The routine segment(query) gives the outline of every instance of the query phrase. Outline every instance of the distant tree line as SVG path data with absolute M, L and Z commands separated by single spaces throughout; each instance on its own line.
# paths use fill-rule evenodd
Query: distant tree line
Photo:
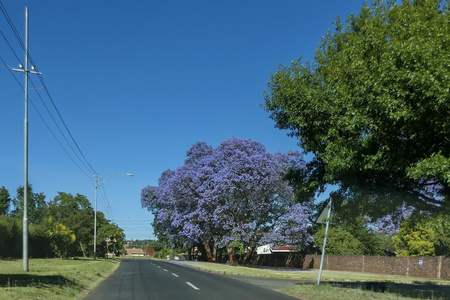
M 80 194 L 74 195 L 61 192 L 52 200 L 47 202 L 43 193 L 34 193 L 30 184 L 28 190 L 29 251 L 29 255 L 34 258 L 55 257 L 65 258 L 79 256 L 93 256 L 93 245 L 94 211 L 86 197 Z M 11 198 L 10 193 L 5 187 L 0 187 L 0 258 L 18 258 L 22 256 L 23 208 L 23 198 L 24 192 L 23 187 L 18 187 L 16 197 Z M 106 249 L 105 237 L 117 238 L 118 244 L 114 249 L 121 250 L 125 236 L 122 229 L 115 224 L 105 218 L 104 213 L 97 211 L 97 256 L 104 256 L 114 248 L 110 243 L 110 249 Z

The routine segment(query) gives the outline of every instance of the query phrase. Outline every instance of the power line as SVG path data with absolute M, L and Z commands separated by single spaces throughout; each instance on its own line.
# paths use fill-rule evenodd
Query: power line
M 19 35 L 17 30 L 7 12 L 1 0 L 0 1 L 0 10 L 1 10 L 14 34 L 24 50 L 25 50 L 25 46 L 22 40 Z M 27 54 L 28 56 L 28 53 Z
M 42 103 L 56 126 L 63 137 L 67 144 L 72 150 L 72 151 L 78 159 L 88 171 L 89 172 L 95 171 L 90 165 L 82 153 L 81 150 L 79 150 L 86 162 L 86 163 L 83 161 L 72 146 L 68 140 L 53 116 L 50 111 L 48 107 L 41 96 L 32 80 L 30 80 L 30 81 L 35 89 L 35 91 L 38 95 Z M 70 136 L 71 136 L 73 141 L 76 145 L 78 149 L 80 149 L 79 148 L 69 131 Z M 91 168 L 89 170 L 89 167 L 85 164 L 87 163 Z M 60 142 L 58 140 L 58 143 L 62 146 Z M 67 131 L 68 131 L 67 125 L 66 127 Z M 54 107 L 56 108 L 55 104 Z
M 89 167 L 93 174 L 98 174 L 98 173 L 91 165 L 81 150 L 74 138 L 67 125 L 60 113 L 55 103 L 46 86 L 43 79 L 43 76 L 40 75 L 39 77 L 42 84 L 54 108 L 63 124 L 71 139 L 75 145 L 81 155 L 82 156 Z
M 75 161 L 66 150 L 49 126 L 42 116 L 39 111 L 34 104 L 30 99 L 28 99 L 32 105 L 35 110 L 36 110 L 38 114 L 41 119 L 53 136 L 58 143 L 66 154 L 67 154 L 74 164 L 79 168 L 81 172 L 85 174 L 86 176 L 91 177 L 91 176 L 84 171 Z
M 108 200 L 104 186 L 103 184 L 101 187 L 100 199 L 101 198 L 103 197 L 103 199 L 101 199 L 103 203 L 103 204 L 107 210 L 107 214 L 108 212 L 108 207 L 111 214 L 111 218 L 109 219 L 113 220 L 114 218 L 111 208 L 111 206 Z
M 46 93 L 51 102 L 53 107 L 65 129 L 67 134 L 64 133 L 52 114 L 41 95 L 37 90 L 36 87 L 31 79 L 30 80 L 37 94 L 45 108 L 67 144 L 78 159 L 88 172 L 94 174 L 98 174 L 89 162 L 76 141 L 73 136 L 57 107 L 44 81 L 43 76 L 39 75 L 39 78 Z M 0 1 L 0 9 L 8 24 L 22 48 L 25 50 L 25 46 L 20 37 L 17 30 L 1 0 Z M 43 115 L 39 112 L 38 108 L 32 103 L 35 109 L 42 120 L 64 151 L 83 173 L 87 175 L 74 160 L 69 154 L 51 129 L 47 122 L 45 122 Z M 1 35 L 20 64 L 20 59 L 5 35 L 2 31 L 0 31 Z M 8 69 L 17 82 L 23 90 L 23 87 L 11 71 L 10 68 L 2 58 L 1 60 Z M 26 54 L 32 65 L 37 67 L 28 51 Z M 71 144 L 66 136 L 69 135 L 71 141 L 78 151 L 78 153 Z
M 11 51 L 12 51 L 16 58 L 19 63 L 21 62 L 21 61 L 17 54 L 14 50 L 13 48 L 7 39 L 3 32 L 3 31 L 0 30 L 0 32 L 3 38 L 9 47 Z
M 38 115 L 44 124 L 50 132 L 57 142 L 72 161 L 86 176 L 91 177 L 91 176 L 86 173 L 76 162 L 61 143 L 60 141 L 43 117 L 39 110 L 34 103 L 30 97 L 29 96 L 28 100 L 36 111 Z M 13 77 L 22 90 L 23 92 L 24 88 L 23 86 L 14 74 L 11 69 L 6 63 L 2 57 L 0 55 L 0 59 Z M 76 153 L 67 140 L 64 136 L 63 136 L 68 144 L 72 149 L 75 155 L 76 155 Z M 36 88 L 33 83 L 32 83 L 34 88 Z M 59 129 L 58 125 L 56 124 L 57 128 Z M 43 101 L 42 97 L 40 101 Z M 56 122 L 52 116 L 52 119 Z M 63 134 L 61 131 L 60 129 L 61 134 Z

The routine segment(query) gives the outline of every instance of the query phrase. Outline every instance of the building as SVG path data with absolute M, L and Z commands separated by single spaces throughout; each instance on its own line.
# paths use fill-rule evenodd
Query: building
M 145 252 L 140 248 L 136 248 L 132 247 L 134 248 L 127 248 L 125 249 L 127 254 L 127 256 L 142 257 L 146 256 L 145 255 Z

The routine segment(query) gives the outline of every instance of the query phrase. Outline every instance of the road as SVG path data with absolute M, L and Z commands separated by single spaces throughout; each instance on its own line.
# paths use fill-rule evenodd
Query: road
M 286 299 L 298 299 L 293 297 L 225 276 L 200 271 L 179 265 L 162 261 L 158 261 L 139 259 L 124 259 L 117 270 L 84 298 L 84 300 L 112 300 L 116 299 L 125 300 L 140 299 L 138 300 L 151 299 L 181 299 L 186 300 L 193 299 L 198 300 L 243 299 L 247 300 L 252 299 L 256 299 L 261 300 L 268 299 L 272 300 L 277 299 L 281 300 Z

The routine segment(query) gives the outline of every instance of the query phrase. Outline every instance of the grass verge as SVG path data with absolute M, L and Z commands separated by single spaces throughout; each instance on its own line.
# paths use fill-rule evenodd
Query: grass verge
M 120 259 L 99 259 L 97 260 L 87 259 L 65 260 L 57 259 L 29 259 L 29 272 L 22 271 L 22 260 L 4 261 L 0 261 L 0 300 L 31 299 L 37 300 L 42 299 L 48 300 L 55 299 L 62 300 L 79 298 L 89 290 L 95 287 L 101 280 L 105 278 L 119 266 Z
M 221 264 L 181 262 L 185 265 L 204 271 L 227 275 L 231 275 L 285 279 L 293 280 L 293 284 L 290 286 L 279 291 L 295 296 L 305 300 L 318 300 L 327 299 L 331 300 L 352 299 L 406 299 L 422 299 L 445 300 L 450 299 L 450 281 L 392 275 L 328 270 L 323 271 L 320 285 L 316 285 L 318 274 L 318 270 L 291 270 L 272 268 L 260 268 L 237 266 L 232 266 Z

